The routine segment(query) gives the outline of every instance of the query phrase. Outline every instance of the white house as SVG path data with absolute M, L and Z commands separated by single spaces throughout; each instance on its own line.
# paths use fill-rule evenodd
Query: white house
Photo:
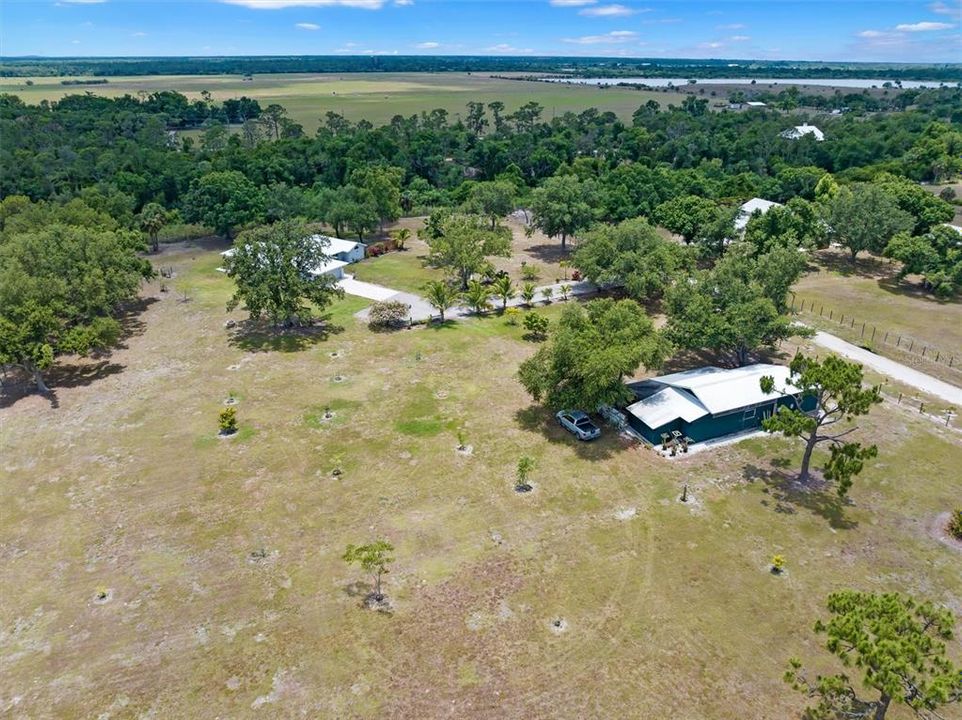
M 768 107 L 766 103 L 759 101 L 748 101 L 744 104 L 749 108 L 761 108 Z
M 794 140 L 799 139 L 807 135 L 812 135 L 816 141 L 824 141 L 824 133 L 816 126 L 803 123 L 802 125 L 793 127 L 780 133 L 781 137 Z
M 325 261 L 311 271 L 313 276 L 330 275 L 337 279 L 342 279 L 344 275 L 344 268 L 351 264 L 364 259 L 366 247 L 363 243 L 321 235 L 314 235 L 310 237 L 314 242 L 322 244 L 322 251 L 326 257 Z M 233 248 L 221 253 L 222 257 L 231 257 L 235 252 Z
M 774 202 L 759 198 L 752 198 L 739 207 L 739 211 L 734 223 L 736 231 L 740 234 L 744 233 L 750 219 L 755 212 L 762 214 L 766 213 L 773 207 L 783 207 L 780 203 Z

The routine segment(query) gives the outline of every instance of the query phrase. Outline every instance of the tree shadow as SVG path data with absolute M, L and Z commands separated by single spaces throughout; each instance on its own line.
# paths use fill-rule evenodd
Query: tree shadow
M 552 411 L 538 405 L 532 404 L 515 412 L 515 420 L 522 429 L 539 433 L 550 443 L 554 445 L 564 444 L 572 448 L 580 458 L 591 461 L 599 461 L 607 459 L 617 453 L 628 449 L 632 444 L 608 424 L 599 424 L 602 430 L 601 437 L 590 441 L 580 441 L 559 425 Z
M 263 322 L 249 320 L 236 324 L 229 334 L 228 343 L 232 346 L 250 352 L 299 352 L 325 341 L 331 336 L 343 332 L 344 327 L 327 322 L 328 315 L 309 326 L 293 328 L 280 329 Z
M 871 255 L 860 254 L 853 264 L 848 252 L 823 251 L 817 254 L 818 265 L 823 269 L 847 277 L 858 277 L 870 279 L 891 278 L 895 275 L 895 267 L 891 261 Z
M 562 251 L 559 238 L 558 243 L 533 245 L 527 247 L 526 252 L 542 262 L 550 264 L 556 264 L 562 260 L 569 259 L 571 255 L 571 247 L 570 242 L 566 251 Z
M 914 283 L 908 281 L 904 278 L 900 280 L 896 275 L 891 277 L 878 279 L 877 284 L 879 288 L 889 293 L 940 306 L 956 304 L 961 300 L 959 296 L 941 298 L 926 290 L 920 282 Z
M 787 458 L 777 458 L 771 462 L 775 469 L 768 469 L 749 464 L 743 468 L 743 479 L 749 483 L 762 482 L 765 486 L 764 493 L 774 501 L 762 500 L 762 504 L 778 513 L 793 515 L 801 508 L 825 519 L 833 529 L 851 530 L 858 526 L 858 522 L 846 517 L 845 511 L 846 502 L 820 480 L 813 480 L 807 485 L 799 484 L 794 471 L 788 470 L 792 462 Z
M 118 374 L 127 366 L 104 359 L 92 362 L 81 359 L 73 363 L 58 362 L 45 374 L 44 379 L 49 388 L 47 393 L 39 393 L 31 379 L 25 374 L 17 382 L 5 382 L 0 388 L 0 408 L 10 407 L 20 400 L 36 394 L 48 400 L 53 408 L 59 408 L 58 390 L 86 386 L 110 376 Z

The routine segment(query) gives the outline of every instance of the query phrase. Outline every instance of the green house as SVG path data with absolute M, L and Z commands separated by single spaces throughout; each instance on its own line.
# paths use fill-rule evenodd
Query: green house
M 800 397 L 798 389 L 791 384 L 789 367 L 769 364 L 757 364 L 731 369 L 704 367 L 645 380 L 628 386 L 637 399 L 623 410 L 630 426 L 652 444 L 661 444 L 664 435 L 672 436 L 674 431 L 696 443 L 760 428 L 762 420 L 769 416 L 781 406 L 800 407 L 807 413 L 815 409 L 815 397 Z M 771 376 L 775 382 L 775 391 L 769 395 L 761 391 L 760 381 L 763 376 Z

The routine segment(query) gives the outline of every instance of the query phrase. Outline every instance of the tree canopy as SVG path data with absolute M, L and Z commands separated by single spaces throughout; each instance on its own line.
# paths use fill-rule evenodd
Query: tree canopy
M 924 288 L 943 298 L 951 297 L 962 289 L 962 234 L 950 226 L 937 226 L 923 236 L 913 236 L 903 232 L 894 236 L 885 249 L 884 255 L 903 263 L 899 273 L 900 278 L 913 274 L 921 275 Z
M 779 341 L 805 332 L 785 314 L 786 297 L 789 287 L 800 275 L 806 262 L 796 250 L 782 248 L 757 256 L 753 248 L 745 243 L 735 243 L 711 270 L 697 271 L 684 281 L 676 283 L 669 290 L 666 297 L 669 320 L 666 331 L 670 340 L 681 347 L 695 350 L 708 349 L 730 356 L 738 366 L 748 363 L 752 353 L 763 347 L 771 347 Z
M 861 250 L 880 254 L 894 235 L 900 232 L 910 230 L 915 224 L 914 217 L 899 208 L 895 201 L 879 186 L 869 183 L 858 183 L 851 186 L 842 186 L 836 195 L 824 203 L 823 212 L 828 238 L 849 250 L 853 263 Z
M 630 297 L 640 301 L 660 298 L 675 278 L 694 267 L 694 257 L 688 249 L 665 239 L 642 217 L 615 225 L 599 225 L 585 235 L 574 255 L 573 262 L 585 279 L 602 286 L 609 285 L 623 286 Z
M 0 364 L 18 366 L 30 373 L 40 391 L 47 391 L 42 372 L 51 367 L 58 356 L 69 354 L 86 354 L 92 350 L 108 348 L 117 341 L 121 330 L 117 315 L 123 304 L 136 297 L 142 281 L 153 276 L 151 265 L 137 254 L 146 249 L 139 233 L 120 229 L 110 216 L 95 211 L 78 199 L 64 205 L 38 204 L 8 198 L 3 201 L 4 228 L 0 234 Z
M 831 448 L 831 457 L 823 469 L 826 479 L 835 481 L 838 494 L 845 497 L 851 486 L 853 477 L 861 471 L 864 460 L 875 457 L 877 450 L 875 445 L 864 447 L 856 442 L 842 440 L 857 428 L 838 431 L 836 424 L 868 413 L 873 404 L 881 402 L 880 387 L 863 388 L 862 383 L 862 366 L 831 355 L 820 361 L 798 353 L 790 364 L 792 389 L 776 388 L 771 377 L 761 378 L 761 389 L 768 394 L 779 393 L 793 396 L 796 401 L 793 407 L 782 406 L 775 414 L 763 420 L 762 425 L 768 432 L 804 438 L 806 443 L 798 479 L 803 483 L 809 481 L 810 463 L 814 449 L 821 443 L 828 443 Z M 804 398 L 815 398 L 815 409 L 810 413 L 802 410 Z
M 632 300 L 597 299 L 584 304 L 566 306 L 549 341 L 519 367 L 519 377 L 522 384 L 535 401 L 542 402 L 551 409 L 583 409 L 590 412 L 604 404 L 617 405 L 631 396 L 624 384 L 624 378 L 631 375 L 642 365 L 648 368 L 657 368 L 663 362 L 669 351 L 668 345 L 639 305 Z
M 314 309 L 324 309 L 342 292 L 330 274 L 314 274 L 327 260 L 324 243 L 314 239 L 303 225 L 294 221 L 283 221 L 274 225 L 261 227 L 244 232 L 238 238 L 232 255 L 224 260 L 227 273 L 236 283 L 235 293 L 228 302 L 227 309 L 232 310 L 242 303 L 254 321 L 266 317 L 274 326 L 290 326 L 308 323 L 315 317 Z
M 595 188 L 593 181 L 581 181 L 576 175 L 559 175 L 547 179 L 542 186 L 532 192 L 530 206 L 533 217 L 533 225 L 552 238 L 560 236 L 562 252 L 566 249 L 567 239 L 576 235 L 580 231 L 588 228 L 594 220 L 593 199 Z
M 817 621 L 814 632 L 826 637 L 826 649 L 840 661 L 844 668 L 855 668 L 862 683 L 857 683 L 844 671 L 831 675 L 820 675 L 813 681 L 806 676 L 801 661 L 793 658 L 785 675 L 786 682 L 818 702 L 808 710 L 813 720 L 830 720 L 836 718 L 864 718 L 885 719 L 892 704 L 908 706 L 919 718 L 934 720 L 943 717 L 940 710 L 948 705 L 962 702 L 962 669 L 955 667 L 946 655 L 946 641 L 953 639 L 954 619 L 950 610 L 897 593 L 877 594 L 845 589 L 828 595 L 827 608 L 831 616 L 827 622 Z M 874 693 L 874 697 L 865 698 L 865 692 Z
M 492 231 L 483 219 L 473 215 L 438 213 L 427 222 L 421 233 L 430 249 L 429 262 L 437 267 L 446 269 L 456 278 L 462 290 L 467 290 L 470 277 L 483 270 L 489 256 L 507 256 L 510 251 L 511 233 L 502 227 Z

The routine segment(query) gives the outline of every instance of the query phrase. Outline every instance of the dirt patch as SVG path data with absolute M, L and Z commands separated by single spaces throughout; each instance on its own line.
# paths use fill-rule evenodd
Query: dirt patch
M 952 536 L 948 531 L 948 525 L 952 512 L 946 512 L 938 515 L 934 519 L 929 525 L 929 535 L 941 543 L 959 552 L 962 552 L 962 541 Z

